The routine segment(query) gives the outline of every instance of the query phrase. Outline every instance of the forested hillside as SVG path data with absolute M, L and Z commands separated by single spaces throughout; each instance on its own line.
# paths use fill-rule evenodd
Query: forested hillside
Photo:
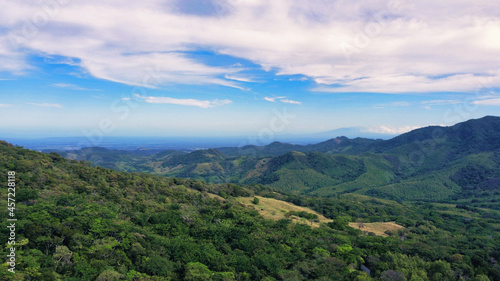
M 318 198 L 278 193 L 263 185 L 241 186 L 230 184 L 208 184 L 195 180 L 176 179 L 144 174 L 119 172 L 101 167 L 92 167 L 89 162 L 67 160 L 54 153 L 43 154 L 0 142 L 0 172 L 3 182 L 7 182 L 8 171 L 14 171 L 16 182 L 15 274 L 6 270 L 12 266 L 4 262 L 0 280 L 436 280 L 500 280 L 500 274 L 500 215 L 497 211 L 452 205 L 424 203 L 414 205 L 352 194 L 331 198 Z M 235 197 L 250 197 L 257 194 L 312 208 L 334 221 L 313 228 L 309 224 L 293 223 L 291 219 L 267 220 L 256 210 L 239 203 Z M 363 222 L 394 221 L 406 228 L 381 236 L 363 231 Z M 0 230 L 0 240 L 7 245 L 10 230 L 4 227 Z M 8 247 L 2 247 L 0 254 L 5 257 L 12 251 Z M 3 188 L 0 200 L 7 202 L 7 188 Z M 345 159 L 346 164 L 357 168 L 358 162 Z M 8 218 L 6 206 L 0 212 L 1 217 Z M 348 222 L 357 222 L 358 229 L 349 227 Z M 370 277 L 360 266 L 370 271 Z
M 467 204 L 469 206 L 500 209 L 500 118 L 488 116 L 480 119 L 463 122 L 451 127 L 442 127 L 434 126 L 418 129 L 389 140 L 351 139 L 340 137 L 316 144 L 303 146 L 275 142 L 265 146 L 247 146 L 239 148 L 227 148 L 199 150 L 190 153 L 175 151 L 165 151 L 159 153 L 116 151 L 99 148 L 87 148 L 77 151 L 60 152 L 65 158 L 90 161 L 94 164 L 123 171 L 141 171 L 160 175 L 205 180 L 210 183 L 262 184 L 287 192 L 321 196 L 336 196 L 340 194 L 355 193 L 396 200 L 404 200 Z

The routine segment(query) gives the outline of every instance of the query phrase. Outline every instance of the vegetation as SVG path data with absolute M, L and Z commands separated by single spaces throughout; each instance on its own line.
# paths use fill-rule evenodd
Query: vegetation
M 282 194 L 262 185 L 244 187 L 233 184 L 207 184 L 199 181 L 120 172 L 93 166 L 88 162 L 67 160 L 56 154 L 44 154 L 13 146 L 3 142 L 0 145 L 0 173 L 6 176 L 8 171 L 15 171 L 17 188 L 16 200 L 16 275 L 2 269 L 0 275 L 2 280 L 396 280 L 456 280 L 472 278 L 479 280 L 499 280 L 500 268 L 496 261 L 500 259 L 499 237 L 500 217 L 496 211 L 443 204 L 422 203 L 418 204 L 402 203 L 348 193 L 331 199 Z M 265 205 L 267 199 L 274 200 L 275 204 L 293 204 L 311 208 L 332 220 L 315 227 L 288 219 L 268 220 L 255 209 Z M 346 224 L 359 220 L 368 223 L 378 221 L 393 221 L 405 227 L 406 239 L 402 241 L 399 230 L 386 238 L 368 235 Z M 1 228 L 0 241 L 6 242 L 9 235 L 7 228 Z M 314 211 L 293 210 L 306 218 Z M 237 202 L 244 195 L 251 208 Z M 6 202 L 7 190 L 2 188 L 0 199 Z M 256 205 L 250 203 L 258 194 L 260 203 Z M 0 216 L 7 217 L 7 208 L 0 210 Z M 370 276 L 361 270 L 362 265 L 370 270 Z M 8 249 L 3 247 L 0 254 L 6 257 Z
M 365 233 L 372 233 L 376 235 L 383 236 L 389 236 L 397 234 L 401 232 L 398 230 L 404 229 L 404 227 L 393 222 L 383 222 L 365 223 L 361 221 L 357 221 L 359 222 L 353 222 L 349 223 L 349 226 L 360 229 L 361 230 Z
M 500 210 L 499 206 L 500 158 L 500 118 L 488 117 L 447 128 L 431 127 L 417 130 L 388 141 L 351 140 L 339 138 L 312 146 L 299 146 L 274 143 L 266 151 L 280 151 L 275 155 L 230 155 L 231 148 L 202 150 L 189 153 L 172 151 L 158 152 L 145 151 L 121 152 L 92 148 L 66 154 L 68 158 L 78 159 L 85 150 L 85 160 L 68 160 L 55 153 L 38 153 L 0 141 L 0 174 L 6 183 L 9 170 L 16 173 L 16 205 L 14 211 L 16 220 L 16 273 L 7 272 L 9 265 L 4 262 L 0 280 L 433 280 L 500 280 Z M 7 242 L 12 232 L 6 227 L 0 229 L 1 255 L 6 257 L 11 251 Z M 7 203 L 8 189 L 0 190 L 0 200 Z M 2 208 L 0 216 L 7 218 L 10 210 Z M 163 175 L 184 176 L 192 179 L 168 178 Z M 153 174 L 121 172 L 115 170 L 141 171 Z M 114 165 L 112 170 L 99 166 Z
M 263 147 L 249 146 L 238 148 L 227 148 L 200 150 L 189 153 L 168 151 L 157 153 L 143 151 L 127 152 L 91 148 L 63 153 L 65 157 L 87 161 L 91 161 L 95 164 L 123 171 L 141 171 L 160 175 L 204 180 L 209 183 L 233 183 L 245 185 L 263 184 L 285 192 L 321 196 L 336 196 L 348 193 L 354 193 L 395 200 L 405 200 L 450 203 L 458 202 L 463 205 L 484 208 L 500 209 L 500 117 L 485 117 L 477 120 L 472 120 L 449 127 L 429 127 L 416 130 L 387 141 L 379 140 L 336 138 L 319 144 L 302 146 L 276 142 Z
M 264 218 L 271 219 L 277 221 L 284 219 L 288 219 L 295 223 L 301 223 L 309 225 L 312 227 L 320 227 L 320 223 L 327 223 L 332 222 L 332 220 L 315 211 L 310 208 L 300 206 L 280 200 L 258 196 L 255 196 L 253 200 L 249 197 L 240 197 L 234 198 L 237 202 L 242 204 L 246 207 L 253 208 L 259 212 Z M 257 205 L 249 204 L 250 200 L 253 204 L 255 198 L 259 199 L 259 204 Z M 272 196 L 272 194 L 267 194 L 268 196 Z

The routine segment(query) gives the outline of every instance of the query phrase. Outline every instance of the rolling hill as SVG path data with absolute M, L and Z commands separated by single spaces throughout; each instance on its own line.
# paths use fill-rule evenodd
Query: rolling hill
M 420 200 L 438 202 L 458 202 L 479 207 L 500 208 L 500 118 L 488 116 L 480 119 L 471 120 L 448 127 L 432 126 L 415 130 L 389 140 L 351 139 L 339 137 L 316 144 L 306 145 L 297 145 L 275 142 L 265 146 L 228 147 L 195 151 L 190 153 L 169 151 L 154 154 L 148 153 L 115 151 L 93 148 L 76 151 L 59 152 L 66 158 L 89 161 L 96 165 L 124 171 L 136 171 L 154 173 L 160 175 L 198 179 L 214 183 L 263 184 L 287 192 L 324 196 L 336 196 L 347 193 L 356 193 L 397 200 Z
M 5 184 L 9 175 L 15 187 L 0 189 L 0 201 L 6 202 L 15 195 L 15 207 L 0 209 L 0 216 L 7 218 L 11 212 L 15 218 L 15 246 L 0 248 L 0 254 L 6 257 L 15 251 L 15 264 L 4 262 L 0 280 L 138 280 L 153 281 L 186 280 L 380 280 L 396 274 L 407 280 L 499 280 L 500 268 L 495 261 L 500 259 L 500 212 L 491 209 L 449 204 L 398 202 L 351 193 L 329 198 L 280 193 L 263 185 L 242 186 L 233 184 L 209 184 L 196 180 L 163 177 L 142 173 L 129 173 L 93 166 L 84 161 L 68 160 L 55 153 L 46 154 L 21 148 L 0 141 L 0 173 Z M 272 161 L 278 168 L 275 172 L 306 167 L 333 178 L 344 177 L 348 180 L 363 177 L 345 172 L 361 168 L 361 158 L 315 153 L 292 152 Z M 210 160 L 222 156 L 215 152 L 201 151 L 185 159 L 196 164 L 196 159 Z M 468 179 L 463 184 L 474 185 L 477 171 L 464 172 L 455 180 Z M 5 227 L 0 229 L 0 241 L 6 244 L 13 231 Z M 349 227 L 349 223 L 366 224 L 366 231 Z M 15 266 L 15 274 L 6 270 Z M 370 268 L 370 276 L 362 268 Z M 480 179 L 489 177 L 487 172 Z

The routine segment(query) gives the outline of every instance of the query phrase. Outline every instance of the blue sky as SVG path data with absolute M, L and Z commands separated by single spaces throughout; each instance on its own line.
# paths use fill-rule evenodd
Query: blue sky
M 444 1 L 338 1 L 188 0 L 153 0 L 121 5 L 119 1 L 20 1 L 14 2 L 0 0 L 3 7 L 0 18 L 0 135 L 7 137 L 91 136 L 97 134 L 108 136 L 257 136 L 272 133 L 272 137 L 307 134 L 347 127 L 363 127 L 366 133 L 398 134 L 427 125 L 449 125 L 487 115 L 500 115 L 500 7 L 491 1 L 454 1 L 452 5 Z

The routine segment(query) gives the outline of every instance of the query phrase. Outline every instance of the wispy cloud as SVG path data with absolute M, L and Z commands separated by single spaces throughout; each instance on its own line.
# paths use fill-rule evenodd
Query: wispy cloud
M 258 82 L 252 79 L 252 78 L 240 76 L 232 75 L 227 75 L 226 73 L 225 77 L 226 79 L 238 81 L 243 82 L 253 83 L 257 83 Z
M 453 75 L 442 78 L 436 79 L 428 77 L 428 74 L 414 75 L 377 75 L 375 71 L 366 77 L 356 77 L 353 79 L 345 79 L 333 81 L 324 81 L 323 84 L 336 84 L 336 87 L 326 86 L 318 86 L 312 89 L 312 91 L 338 93 L 361 92 L 395 94 L 418 93 L 435 92 L 471 92 L 482 87 L 500 87 L 500 74 L 478 76 L 474 74 L 467 74 Z M 379 73 L 383 70 L 377 70 Z
M 302 77 L 298 78 L 290 78 L 289 81 L 298 81 L 303 82 L 308 80 L 308 78 L 306 77 Z
M 500 106 L 500 98 L 494 98 L 490 99 L 478 100 L 472 102 L 472 104 L 482 105 L 487 106 Z
M 288 99 L 286 96 L 280 96 L 278 97 L 264 97 L 264 100 L 271 102 L 274 102 L 279 101 L 284 103 L 293 104 L 301 105 L 302 103 L 298 101 Z
M 401 107 L 406 107 L 412 105 L 408 102 L 393 102 L 389 105 Z
M 49 107 L 58 108 L 62 108 L 64 107 L 60 104 L 54 103 L 27 103 L 27 104 L 40 107 Z
M 0 108 L 10 107 L 14 106 L 11 104 L 0 104 Z
M 287 99 L 281 99 L 280 101 L 284 103 L 293 104 L 300 105 L 303 103 L 298 101 Z
M 411 103 L 403 101 L 397 101 L 399 102 L 395 102 L 380 104 L 375 105 L 371 108 L 376 109 L 382 109 L 388 106 L 402 107 L 406 107 L 411 105 Z
M 430 105 L 446 105 L 459 104 L 463 102 L 464 101 L 456 100 L 429 100 L 427 101 L 422 101 L 421 104 Z
M 464 101 L 458 100 L 429 100 L 420 102 L 422 104 L 422 108 L 426 109 L 427 110 L 431 110 L 433 106 L 445 106 L 457 104 L 464 103 Z
M 136 97 L 143 99 L 145 102 L 155 104 L 171 104 L 187 106 L 193 106 L 203 108 L 208 108 L 225 105 L 232 103 L 232 101 L 226 99 L 222 100 L 218 100 L 218 99 L 210 101 L 206 100 L 188 99 L 180 99 L 168 97 L 157 97 L 149 96 L 147 97 L 136 94 Z
M 55 83 L 51 84 L 51 86 L 59 88 L 65 88 L 73 90 L 78 90 L 95 91 L 102 91 L 99 89 L 90 89 L 78 86 L 73 84 L 65 83 Z
M 366 128 L 366 131 L 372 133 L 389 134 L 393 135 L 405 133 L 416 129 L 420 128 L 420 126 L 404 126 L 400 127 L 384 126 L 380 126 L 376 127 L 372 127 Z

